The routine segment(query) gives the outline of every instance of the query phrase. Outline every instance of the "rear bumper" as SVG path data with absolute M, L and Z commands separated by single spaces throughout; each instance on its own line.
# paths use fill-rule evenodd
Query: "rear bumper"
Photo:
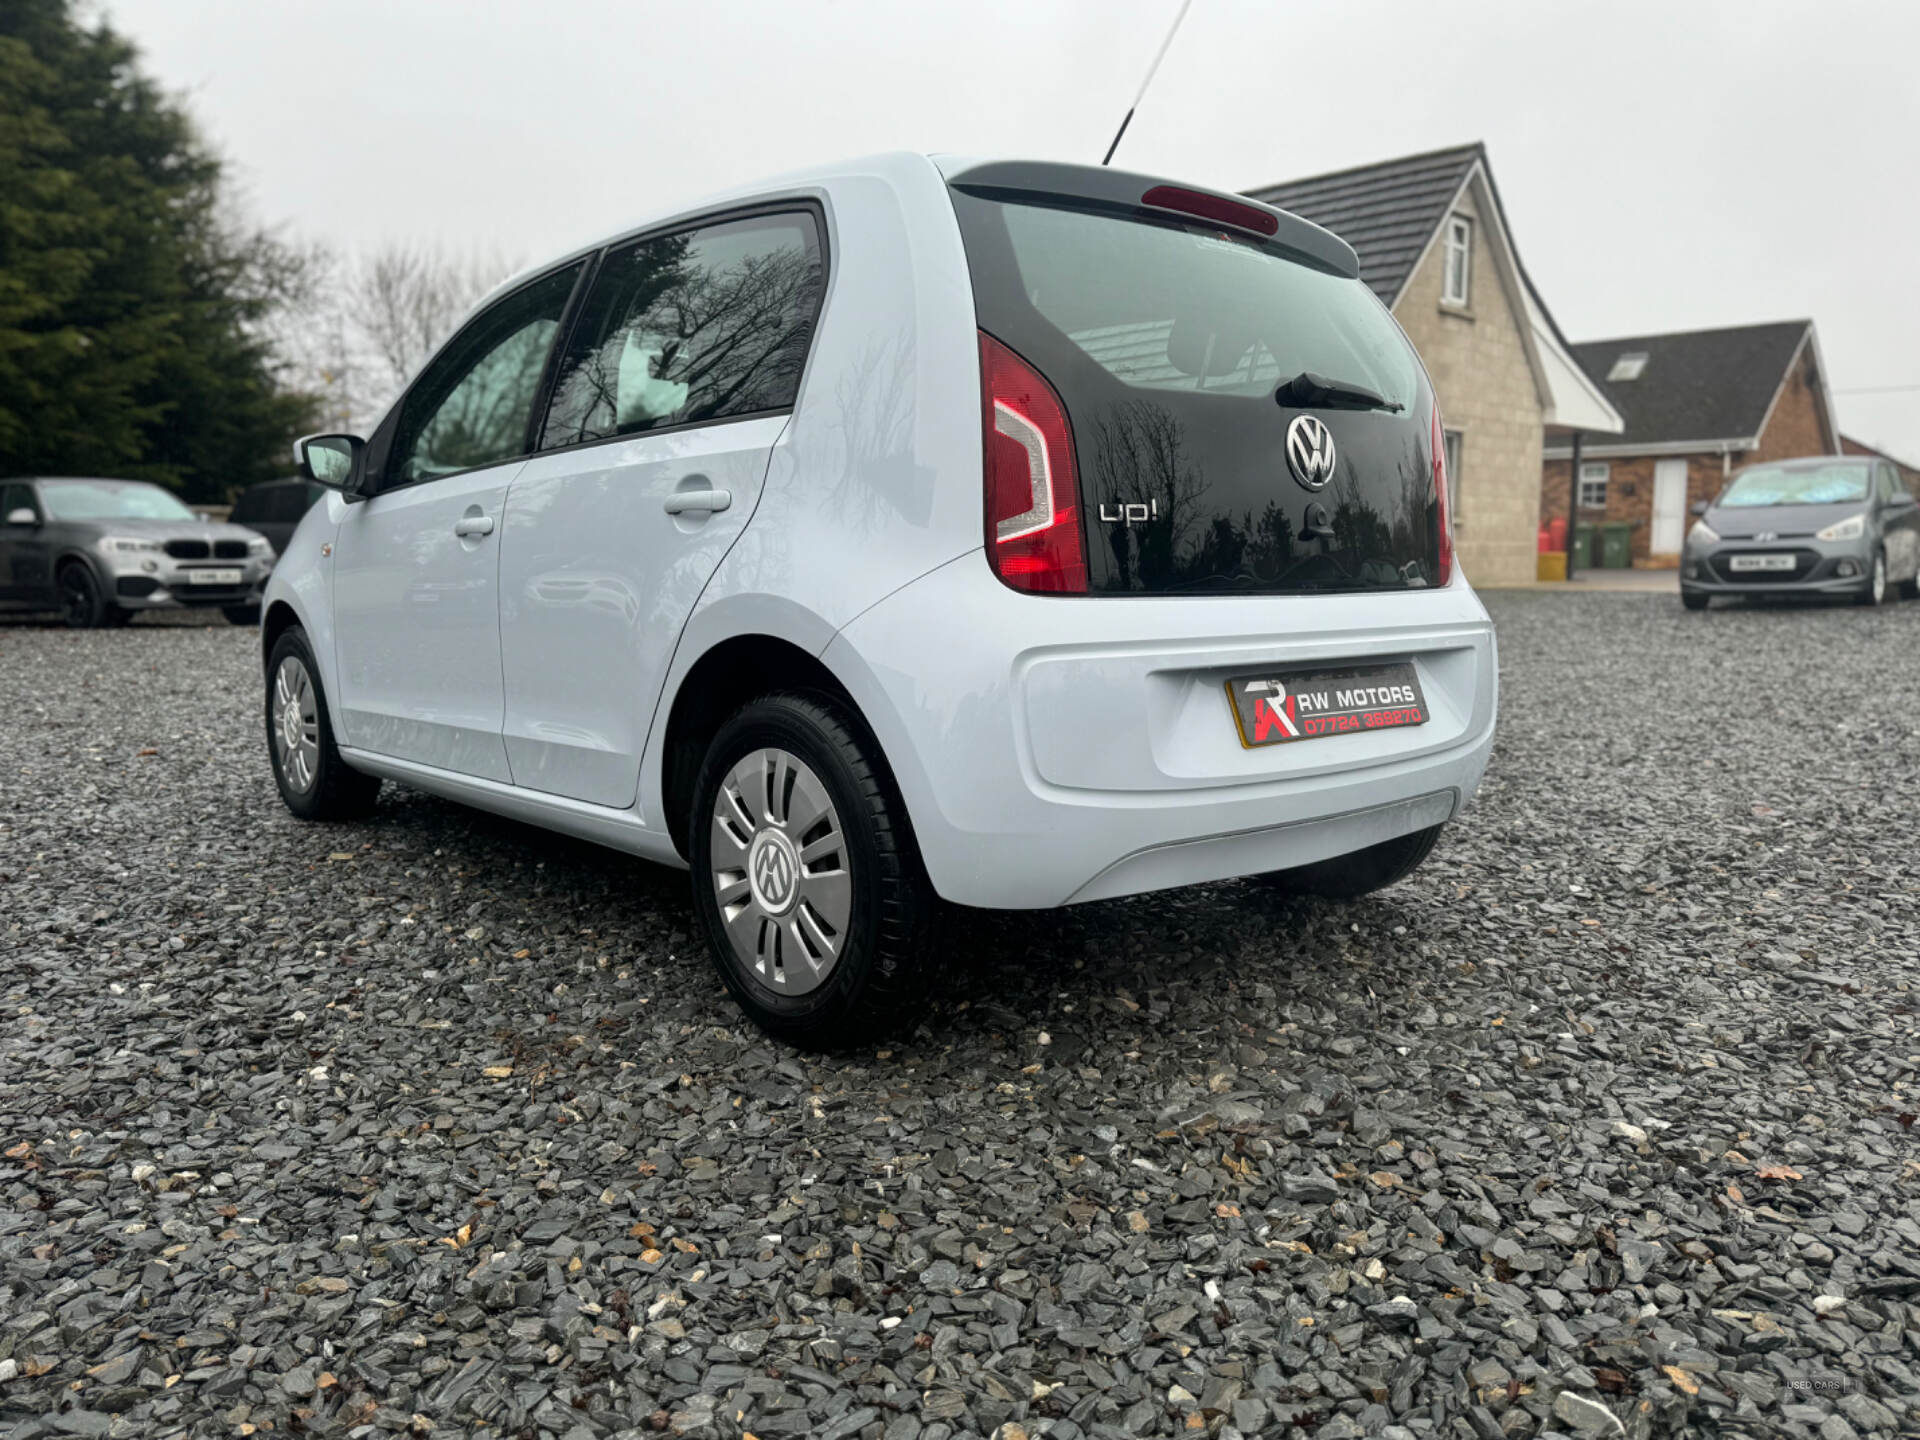
M 1488 761 L 1497 706 L 1496 652 L 1491 622 L 1464 582 L 1440 591 L 1336 597 L 1035 598 L 1006 589 L 975 551 L 916 581 L 858 618 L 835 638 L 823 657 L 852 691 L 894 767 L 934 887 L 949 901 L 998 908 L 1038 908 L 1269 871 L 1336 856 L 1449 819 L 1474 792 Z M 1413 662 L 1431 712 L 1427 725 L 1248 750 L 1240 744 L 1224 688 L 1228 677 L 1301 666 L 1392 661 Z

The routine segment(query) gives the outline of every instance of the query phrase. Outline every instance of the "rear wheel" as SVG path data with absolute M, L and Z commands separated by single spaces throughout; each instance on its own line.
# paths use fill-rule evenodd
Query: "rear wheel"
M 1264 875 L 1258 878 L 1287 893 L 1312 896 L 1332 900 L 1353 900 L 1391 885 L 1411 874 L 1433 851 L 1445 826 L 1437 825 L 1342 856 Z
M 58 575 L 58 590 L 61 610 L 66 626 L 77 629 L 97 628 L 107 624 L 111 608 L 100 585 L 87 565 L 77 560 L 64 565 Z
M 1710 600 L 1708 595 L 1682 589 L 1681 598 L 1684 608 L 1690 611 L 1699 611 L 1707 608 Z
M 695 903 L 723 983 L 755 1023 L 774 1036 L 808 1047 L 831 1048 L 879 1038 L 921 1001 L 935 905 L 898 792 L 872 739 L 828 696 L 779 692 L 750 702 L 722 726 L 708 748 L 696 782 L 688 837 Z
M 287 808 L 302 819 L 328 821 L 361 818 L 373 808 L 381 781 L 350 768 L 340 756 L 333 739 L 318 670 L 303 630 L 294 625 L 278 638 L 267 669 L 266 723 L 269 754 L 276 783 Z
M 1883 603 L 1887 588 L 1887 574 L 1884 554 L 1876 550 L 1866 585 L 1856 596 L 1856 603 L 1863 606 L 1877 606 Z

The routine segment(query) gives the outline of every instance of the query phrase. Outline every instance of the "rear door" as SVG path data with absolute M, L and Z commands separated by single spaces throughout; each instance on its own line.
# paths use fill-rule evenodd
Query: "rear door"
M 376 495 L 347 508 L 333 543 L 337 691 L 347 745 L 508 784 L 512 779 L 501 738 L 503 709 L 498 580 L 501 526 L 508 487 L 525 462 L 531 413 L 571 294 L 584 267 L 583 261 L 537 279 L 490 306 L 464 328 L 422 373 L 402 402 Z
M 716 220 L 616 247 L 604 256 L 558 367 L 539 452 L 516 477 L 508 496 L 501 552 L 501 647 L 505 692 L 505 747 L 517 785 L 607 806 L 629 807 L 637 795 L 640 756 L 674 647 L 700 593 L 753 513 L 773 447 L 787 424 L 820 306 L 824 280 L 821 226 L 815 210 L 797 207 Z

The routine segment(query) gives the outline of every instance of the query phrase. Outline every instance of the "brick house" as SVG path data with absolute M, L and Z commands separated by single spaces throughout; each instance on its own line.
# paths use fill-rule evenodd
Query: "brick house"
M 1627 423 L 1623 433 L 1582 439 L 1578 518 L 1585 522 L 1630 522 L 1633 563 L 1654 568 L 1677 566 L 1692 503 L 1713 499 L 1732 471 L 1754 462 L 1840 452 L 1840 440 L 1813 321 L 1799 321 L 1588 342 L 1573 346 L 1574 353 Z M 1567 440 L 1548 438 L 1540 499 L 1543 518 L 1567 515 L 1572 454 Z
M 1920 499 L 1920 467 L 1915 467 L 1881 450 L 1842 434 L 1841 438 L 1842 452 L 1849 455 L 1859 455 L 1883 459 L 1894 465 L 1903 482 L 1911 493 Z
M 1543 437 L 1581 431 L 1616 434 L 1625 423 L 1575 359 L 1520 263 L 1482 144 L 1474 144 L 1252 190 L 1248 194 L 1320 224 L 1348 241 L 1359 256 L 1362 278 L 1387 305 L 1420 354 L 1436 387 L 1446 433 L 1461 567 L 1477 585 L 1531 584 L 1535 577 Z

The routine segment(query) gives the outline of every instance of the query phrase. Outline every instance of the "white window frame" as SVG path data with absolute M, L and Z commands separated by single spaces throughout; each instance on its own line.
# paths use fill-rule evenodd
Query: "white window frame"
M 1610 463 L 1602 461 L 1582 461 L 1578 489 L 1578 508 L 1605 511 L 1607 503 L 1607 495 L 1610 478 Z
M 1464 512 L 1461 502 L 1461 472 L 1463 468 L 1464 442 L 1464 431 L 1457 429 L 1445 429 L 1443 437 L 1450 515 L 1456 529 L 1462 527 Z
M 1448 217 L 1445 236 L 1442 301 L 1449 305 L 1464 308 L 1471 304 L 1472 222 L 1467 216 L 1455 214 Z

